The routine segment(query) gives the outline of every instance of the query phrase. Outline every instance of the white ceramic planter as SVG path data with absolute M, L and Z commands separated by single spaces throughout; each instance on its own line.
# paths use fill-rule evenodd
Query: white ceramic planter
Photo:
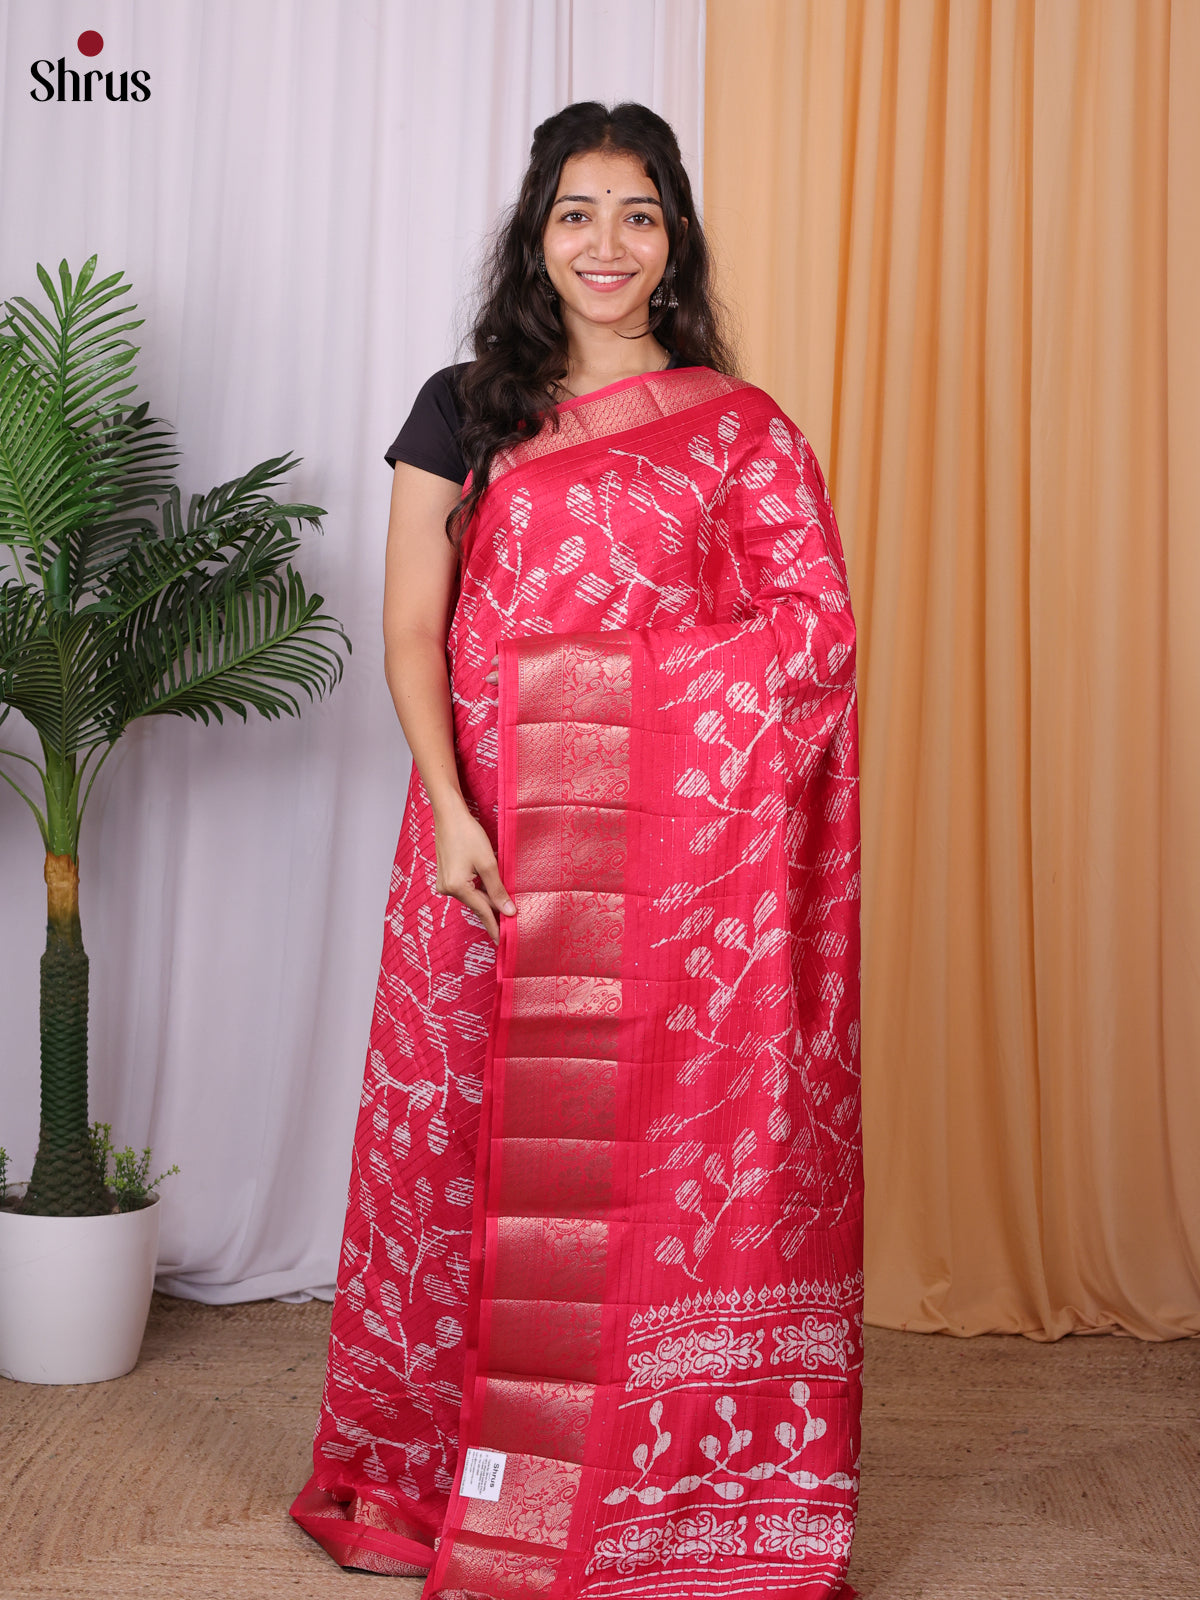
M 102 1381 L 123 1375 L 136 1365 L 150 1305 L 157 1255 L 159 1208 L 156 1197 L 148 1207 L 122 1214 L 77 1218 L 26 1216 L 0 1210 L 0 1376 L 33 1383 L 68 1384 Z

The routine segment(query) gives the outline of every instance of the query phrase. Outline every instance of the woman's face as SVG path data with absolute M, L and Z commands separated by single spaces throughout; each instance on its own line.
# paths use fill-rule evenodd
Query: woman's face
M 649 298 L 664 275 L 670 249 L 659 194 L 637 157 L 619 152 L 591 152 L 565 161 L 542 241 L 547 271 L 558 294 L 568 332 L 573 317 L 624 333 L 645 332 Z

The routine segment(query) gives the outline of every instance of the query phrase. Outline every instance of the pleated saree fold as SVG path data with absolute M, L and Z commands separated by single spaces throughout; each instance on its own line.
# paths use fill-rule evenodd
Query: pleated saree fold
M 842 1596 L 856 1504 L 861 1357 L 861 1168 L 858 1096 L 858 825 L 853 633 L 840 546 L 820 471 L 801 435 L 759 390 L 699 368 L 619 384 L 577 403 L 499 464 L 469 534 L 449 648 L 463 789 L 495 838 L 502 877 L 517 902 L 492 964 L 467 913 L 432 894 L 429 804 L 414 776 L 401 840 L 363 1101 L 314 1477 L 293 1512 L 343 1565 L 428 1572 L 427 1597 Z M 499 694 L 483 680 L 498 646 Z

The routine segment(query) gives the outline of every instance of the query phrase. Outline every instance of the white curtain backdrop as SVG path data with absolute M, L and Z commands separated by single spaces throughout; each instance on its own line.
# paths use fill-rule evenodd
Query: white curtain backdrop
M 325 535 L 307 538 L 301 568 L 351 634 L 355 649 L 340 690 L 300 720 L 206 728 L 164 718 L 136 725 L 102 774 L 81 839 L 81 902 L 92 984 L 92 1109 L 121 1143 L 152 1144 L 157 1170 L 177 1161 L 182 1171 L 163 1186 L 161 1287 L 210 1302 L 328 1290 L 335 1273 L 352 1136 L 379 954 L 386 889 L 410 764 L 382 677 L 379 607 L 390 474 L 381 457 L 426 375 L 455 357 L 479 244 L 518 184 L 535 124 L 572 99 L 642 99 L 672 121 L 699 184 L 705 14 L 702 0 L 11 0 L 2 8 L 3 102 L 0 118 L 0 296 L 36 295 L 35 262 L 125 268 L 141 309 L 141 395 L 178 427 L 184 492 L 211 487 L 267 456 L 293 450 L 304 458 L 287 491 L 328 508 Z M 25 807 L 9 789 L 0 794 L 0 1062 L 0 1134 L 14 1178 L 28 1176 L 37 1127 L 37 992 L 45 913 L 41 842 Z M 63 56 L 73 69 L 148 70 L 152 97 L 144 104 L 34 102 L 30 63 Z M 103 53 L 88 60 L 75 47 L 83 29 L 102 33 Z

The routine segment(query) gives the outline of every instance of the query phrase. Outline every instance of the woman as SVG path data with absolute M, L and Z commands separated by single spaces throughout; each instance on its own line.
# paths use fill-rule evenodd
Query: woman
M 384 606 L 388 678 L 415 764 L 393 877 L 312 1478 L 292 1512 L 343 1566 L 428 1575 L 426 1596 L 850 1595 L 844 1581 L 855 1508 L 861 1356 L 860 1130 L 858 1108 L 858 831 L 853 628 L 840 543 L 822 476 L 806 441 L 765 394 L 732 376 L 710 303 L 708 255 L 672 130 L 643 106 L 572 105 L 538 128 L 518 205 L 499 235 L 470 363 L 430 380 L 397 442 Z

